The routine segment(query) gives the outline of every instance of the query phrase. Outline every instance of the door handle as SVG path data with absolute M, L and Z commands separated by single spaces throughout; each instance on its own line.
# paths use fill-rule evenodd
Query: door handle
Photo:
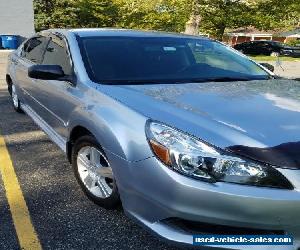
M 17 65 L 18 63 L 19 62 L 15 59 L 13 59 L 11 60 L 13 64 Z

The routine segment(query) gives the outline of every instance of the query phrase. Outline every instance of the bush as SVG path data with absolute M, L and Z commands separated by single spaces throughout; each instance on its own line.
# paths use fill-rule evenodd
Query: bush
M 288 45 L 293 46 L 300 46 L 300 40 L 296 39 L 297 40 L 291 40 L 287 42 Z

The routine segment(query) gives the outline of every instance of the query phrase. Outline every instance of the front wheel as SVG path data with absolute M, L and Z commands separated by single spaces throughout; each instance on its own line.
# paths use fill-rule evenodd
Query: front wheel
M 116 207 L 120 204 L 120 200 L 115 179 L 114 178 L 112 169 L 108 160 L 105 155 L 100 146 L 94 137 L 90 136 L 83 136 L 76 141 L 72 151 L 72 164 L 75 175 L 82 189 L 85 193 L 92 201 L 101 206 L 107 209 L 112 209 Z
M 21 108 L 20 102 L 17 94 L 15 85 L 13 83 L 11 86 L 11 93 L 12 103 L 14 108 L 17 112 L 21 113 L 23 112 Z
M 278 52 L 271 52 L 270 56 L 275 57 L 279 57 L 280 53 Z

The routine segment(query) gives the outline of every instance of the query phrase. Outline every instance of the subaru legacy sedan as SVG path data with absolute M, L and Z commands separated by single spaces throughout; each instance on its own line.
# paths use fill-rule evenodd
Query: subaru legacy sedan
M 24 42 L 21 47 L 10 55 L 6 78 L 15 111 L 27 113 L 40 128 L 64 151 L 74 170 L 75 177 L 86 195 L 97 204 L 107 209 L 112 209 L 121 204 L 126 214 L 159 236 L 172 242 L 192 244 L 194 234 L 236 234 L 293 235 L 295 244 L 284 249 L 297 249 L 300 235 L 300 84 L 296 81 L 278 78 L 264 66 L 258 64 L 226 45 L 207 38 L 167 33 L 111 29 L 74 29 L 70 30 L 51 30 L 42 32 Z M 238 246 L 221 246 L 225 248 L 238 249 Z M 257 249 L 278 249 L 273 247 L 261 247 Z

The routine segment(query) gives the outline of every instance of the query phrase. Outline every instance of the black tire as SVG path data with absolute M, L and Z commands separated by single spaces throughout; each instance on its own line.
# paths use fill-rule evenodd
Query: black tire
M 20 113 L 24 113 L 22 109 L 21 110 L 20 100 L 18 98 L 15 87 L 13 83 L 12 82 L 10 87 L 11 89 L 11 99 L 13 107 L 14 108 L 16 112 Z
M 87 196 L 88 198 L 98 205 L 104 208 L 109 209 L 114 209 L 120 206 L 121 203 L 115 179 L 113 178 L 111 183 L 112 187 L 112 192 L 110 196 L 105 198 L 101 198 L 96 196 L 88 190 L 88 189 L 83 182 L 80 176 L 77 163 L 77 157 L 80 150 L 85 147 L 93 147 L 100 151 L 103 155 L 105 155 L 101 147 L 94 137 L 90 135 L 86 135 L 81 137 L 75 142 L 75 143 L 72 149 L 72 165 L 75 176 L 83 191 Z
M 275 57 L 279 57 L 280 56 L 280 52 L 274 51 L 273 50 L 270 54 L 270 56 Z

